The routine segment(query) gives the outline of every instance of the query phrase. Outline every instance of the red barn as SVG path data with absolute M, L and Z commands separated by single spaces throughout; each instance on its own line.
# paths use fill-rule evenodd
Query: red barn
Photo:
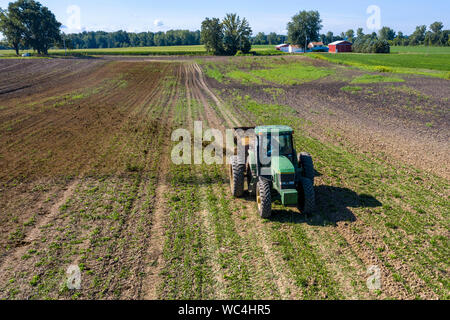
M 332 53 L 348 52 L 352 52 L 352 43 L 349 42 L 344 40 L 340 40 L 342 41 L 336 41 L 328 45 L 329 47 L 329 52 Z

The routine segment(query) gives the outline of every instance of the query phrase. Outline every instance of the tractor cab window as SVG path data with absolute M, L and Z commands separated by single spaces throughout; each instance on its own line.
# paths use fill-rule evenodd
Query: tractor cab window
M 280 155 L 286 155 L 284 156 L 290 155 L 293 153 L 292 138 L 290 134 L 279 135 L 279 141 Z
M 278 141 L 279 152 L 279 156 L 287 156 L 292 154 L 293 152 L 292 138 L 291 134 L 281 134 L 274 138 Z M 267 137 L 263 139 L 262 148 L 263 146 L 263 152 L 268 156 L 266 157 L 271 157 L 273 152 L 272 151 L 272 142 L 271 135 L 267 135 Z

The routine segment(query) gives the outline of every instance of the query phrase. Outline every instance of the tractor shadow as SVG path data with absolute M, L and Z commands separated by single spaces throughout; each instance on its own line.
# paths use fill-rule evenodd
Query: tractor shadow
M 357 219 L 349 208 L 373 208 L 382 206 L 382 203 L 372 196 L 365 194 L 359 194 L 349 189 L 331 186 L 322 185 L 315 187 L 316 197 L 316 209 L 312 214 L 308 215 L 301 213 L 295 208 L 279 209 L 275 205 L 272 216 L 269 220 L 284 223 L 305 223 L 309 225 L 320 226 L 324 226 L 335 225 L 339 222 L 355 222 Z

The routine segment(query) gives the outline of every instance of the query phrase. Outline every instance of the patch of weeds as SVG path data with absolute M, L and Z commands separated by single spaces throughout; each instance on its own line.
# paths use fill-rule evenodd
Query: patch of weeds
M 396 274 L 398 273 L 393 273 L 392 276 L 395 281 L 399 282 L 403 282 L 403 280 L 401 276 L 402 275 Z
M 62 212 L 66 212 L 70 206 L 71 205 L 70 198 L 67 202 L 62 205 L 61 204 L 60 211 Z
M 140 165 L 131 163 L 127 163 L 126 166 L 126 170 L 129 172 L 141 172 L 143 169 L 144 168 Z
M 227 77 L 232 79 L 237 80 L 244 84 L 262 84 L 262 80 L 258 77 L 252 74 L 240 70 L 236 70 L 230 72 L 226 74 Z
M 9 237 L 8 238 L 10 241 L 19 242 L 23 240 L 25 238 L 24 229 L 23 227 L 18 227 L 15 232 L 10 233 Z
M 394 230 L 398 229 L 399 226 L 396 224 L 392 222 L 387 222 L 386 221 L 385 226 L 391 229 L 395 229 Z
M 49 187 L 48 186 L 43 184 L 38 184 L 40 185 L 36 185 L 32 190 L 34 192 L 44 192 L 49 191 Z
M 400 78 L 384 76 L 382 75 L 377 75 L 365 74 L 365 75 L 358 77 L 351 81 L 352 84 L 368 84 L 375 83 L 394 82 L 404 82 L 405 80 Z
M 221 83 L 223 82 L 224 78 L 223 73 L 219 70 L 215 64 L 208 64 L 205 68 L 205 74 L 209 77 L 214 79 Z
M 38 284 L 40 280 L 40 276 L 39 275 L 35 275 L 30 281 L 31 282 L 29 282 L 31 286 L 37 286 L 37 284 Z
M 356 86 L 344 86 L 346 87 L 342 87 L 341 90 L 344 91 L 354 93 L 362 91 L 362 87 Z
M 280 88 L 264 88 L 263 91 L 272 95 L 273 99 L 275 100 L 280 96 L 286 92 L 284 89 Z
M 24 222 L 23 226 L 24 225 L 26 227 L 35 225 L 36 221 L 36 219 L 34 215 L 33 217 L 31 217 L 28 221 Z
M 272 69 L 268 69 L 258 70 L 252 71 L 252 74 L 265 80 L 269 82 L 278 83 L 276 84 L 292 85 L 301 84 L 301 83 L 319 79 L 333 74 L 333 71 L 329 69 L 315 67 L 297 63 L 295 64 L 289 64 L 278 67 Z

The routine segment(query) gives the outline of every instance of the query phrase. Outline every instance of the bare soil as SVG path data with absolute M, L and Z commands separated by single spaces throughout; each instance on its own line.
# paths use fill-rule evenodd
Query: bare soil
M 401 83 L 347 84 L 349 80 L 361 76 L 363 72 L 342 67 L 320 60 L 313 60 L 301 57 L 293 57 L 290 59 L 310 63 L 320 67 L 327 67 L 336 71 L 336 75 L 319 80 L 292 86 L 275 86 L 285 90 L 276 99 L 269 93 L 262 90 L 274 86 L 262 85 L 222 84 L 210 78 L 208 85 L 217 90 L 240 90 L 243 96 L 248 94 L 262 103 L 288 105 L 294 107 L 298 112 L 298 116 L 316 124 L 311 129 L 311 134 L 320 139 L 324 138 L 323 131 L 328 129 L 340 134 L 332 139 L 343 139 L 364 150 L 377 150 L 381 153 L 398 161 L 403 161 L 409 164 L 439 175 L 449 179 L 448 167 L 450 150 L 449 142 L 450 106 L 450 89 L 446 80 L 427 77 L 409 76 L 399 76 L 406 81 Z M 348 85 L 361 87 L 362 91 L 354 92 L 346 92 L 340 89 Z

